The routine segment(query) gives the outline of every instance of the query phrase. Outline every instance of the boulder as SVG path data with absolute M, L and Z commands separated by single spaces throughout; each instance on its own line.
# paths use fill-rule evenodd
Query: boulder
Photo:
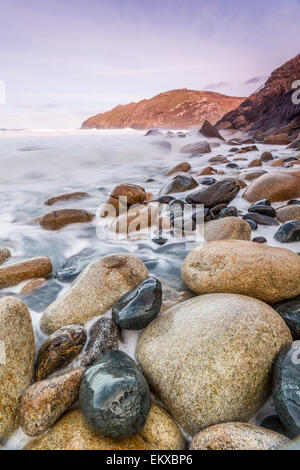
M 217 205 L 223 203 L 227 204 L 235 198 L 238 193 L 240 189 L 238 185 L 234 179 L 224 179 L 215 183 L 204 189 L 198 190 L 187 196 L 186 201 L 190 204 L 202 204 L 208 208 L 212 208 Z
M 223 240 L 233 239 L 242 240 L 246 240 L 250 241 L 251 237 L 251 229 L 250 225 L 246 222 L 236 217 L 226 217 L 221 219 L 209 221 L 205 223 L 204 228 L 204 236 L 206 241 Z
M 211 148 L 210 144 L 206 141 L 200 141 L 192 144 L 188 144 L 182 147 L 180 150 L 181 153 L 192 154 L 204 154 L 209 153 L 211 152 Z
M 212 125 L 209 121 L 205 120 L 199 132 L 201 135 L 207 138 L 216 138 L 224 141 L 225 140 L 218 131 L 217 128 Z
M 162 187 L 159 193 L 159 196 L 167 195 L 171 193 L 174 193 L 187 191 L 192 189 L 198 186 L 198 183 L 193 176 L 181 174 L 179 174 L 175 176 Z
M 300 170 L 284 170 L 282 171 L 276 171 L 265 174 L 256 179 L 247 188 L 243 196 L 247 201 L 252 202 L 266 198 L 271 202 L 276 202 L 283 201 L 300 197 Z
M 210 242 L 193 249 L 184 260 L 181 271 L 184 283 L 194 292 L 198 294 L 205 294 L 218 292 L 242 294 L 262 300 L 268 303 L 272 303 L 297 296 L 300 292 L 300 258 L 296 253 L 284 248 L 279 248 L 241 240 L 223 240 Z
M 189 172 L 191 169 L 191 165 L 187 162 L 181 162 L 171 169 L 167 171 L 166 176 L 170 176 L 177 173 L 184 172 Z
M 0 268 L 0 288 L 3 288 L 16 285 L 23 281 L 35 278 L 45 277 L 52 273 L 52 265 L 51 260 L 47 257 L 37 257 L 24 261 L 11 264 L 6 264 Z
M 63 202 L 65 201 L 82 199 L 90 197 L 90 195 L 88 193 L 84 192 L 74 192 L 70 193 L 67 193 L 52 197 L 45 201 L 44 204 L 50 206 L 59 202 Z
M 288 134 L 282 133 L 284 134 L 271 135 L 265 138 L 264 140 L 264 144 L 269 145 L 288 145 L 289 143 L 289 139 Z
M 109 309 L 120 296 L 140 283 L 140 282 L 148 277 L 148 272 L 146 267 L 139 259 L 132 255 L 128 254 L 112 254 L 96 260 L 89 264 L 74 281 L 71 286 L 64 295 L 53 302 L 46 310 L 42 316 L 40 325 L 43 332 L 50 334 L 62 327 L 71 324 L 84 322 L 95 315 L 100 315 Z
M 289 205 L 283 206 L 276 209 L 276 217 L 279 221 L 284 223 L 293 220 L 300 220 L 300 204 L 291 204 Z
M 139 340 L 137 348 L 137 359 L 153 393 L 164 403 L 176 421 L 190 434 L 194 435 L 202 429 L 221 422 L 236 421 L 248 421 L 263 405 L 270 393 L 271 387 L 272 368 L 279 351 L 286 345 L 290 344 L 292 340 L 289 330 L 282 318 L 269 306 L 258 300 L 245 296 L 230 294 L 213 294 L 194 297 L 165 311 L 144 330 Z
M 233 450 L 237 451 L 244 450 L 276 450 L 284 448 L 290 443 L 289 439 L 278 433 L 251 424 L 241 423 L 225 423 L 212 426 L 202 431 L 195 436 L 191 444 L 190 450 Z
M 77 223 L 86 223 L 92 221 L 95 215 L 88 212 L 82 209 L 62 209 L 60 210 L 51 212 L 42 216 L 39 220 L 40 225 L 44 228 L 48 230 L 58 230 L 70 224 Z

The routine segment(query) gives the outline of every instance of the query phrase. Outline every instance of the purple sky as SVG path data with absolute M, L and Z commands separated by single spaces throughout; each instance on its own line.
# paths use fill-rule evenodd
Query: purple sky
M 148 98 L 160 92 L 177 88 L 208 89 L 231 95 L 246 96 L 260 86 L 273 69 L 299 53 L 299 34 L 300 0 L 162 0 L 17 0 L 0 0 L 0 80 L 6 83 L 6 104 L 0 104 L 0 127 L 68 128 L 79 127 L 83 120 L 93 114 L 109 109 L 118 104 Z

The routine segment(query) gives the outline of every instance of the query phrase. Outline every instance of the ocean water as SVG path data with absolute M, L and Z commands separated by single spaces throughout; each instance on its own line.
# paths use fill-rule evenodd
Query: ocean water
M 38 130 L 0 130 L 0 244 L 8 247 L 12 253 L 9 263 L 37 256 L 49 256 L 53 264 L 53 273 L 59 276 L 52 279 L 42 288 L 25 300 L 32 315 L 38 349 L 45 338 L 39 328 L 39 320 L 44 309 L 67 289 L 73 277 L 89 262 L 98 257 L 119 252 L 133 253 L 144 261 L 150 272 L 176 288 L 183 288 L 180 276 L 180 266 L 187 252 L 183 239 L 171 239 L 162 247 L 150 240 L 127 241 L 108 237 L 107 222 L 97 218 L 90 224 L 75 224 L 55 232 L 44 230 L 33 219 L 53 210 L 65 208 L 82 208 L 95 213 L 106 200 L 113 187 L 124 182 L 141 185 L 155 196 L 166 181 L 166 171 L 182 161 L 190 162 L 194 176 L 204 167 L 208 165 L 208 159 L 214 155 L 228 155 L 230 147 L 225 143 L 212 149 L 212 153 L 202 156 L 190 156 L 179 152 L 183 145 L 201 140 L 193 132 L 185 138 L 145 137 L 145 131 L 127 130 Z M 74 191 L 87 191 L 91 197 L 86 199 L 62 202 L 52 206 L 45 206 L 44 201 L 53 196 Z M 121 348 L 134 357 L 138 332 L 124 332 Z M 278 157 L 289 155 L 290 151 L 279 147 L 258 145 L 259 151 L 244 154 L 249 160 L 258 158 L 262 151 L 270 150 Z M 277 227 L 260 227 L 251 236 L 265 236 L 269 245 L 284 246 L 272 239 Z M 29 441 L 20 428 L 7 443 L 7 448 L 21 448 Z M 216 168 L 225 170 L 228 178 L 246 169 L 248 162 L 240 161 L 238 171 L 219 164 Z M 246 212 L 249 205 L 242 197 L 242 190 L 231 204 Z M 253 421 L 257 424 L 273 409 L 269 402 Z M 1 290 L 1 294 L 18 294 L 24 284 Z M 287 245 L 289 249 L 300 252 L 300 242 Z M 172 146 L 171 152 L 159 143 L 166 139 Z M 264 168 L 271 172 L 277 169 L 265 164 Z M 88 329 L 96 319 L 92 319 L 87 324 Z M 177 195 L 183 198 L 187 193 Z M 99 237 L 99 231 L 105 235 Z M 225 177 L 217 175 L 217 179 Z

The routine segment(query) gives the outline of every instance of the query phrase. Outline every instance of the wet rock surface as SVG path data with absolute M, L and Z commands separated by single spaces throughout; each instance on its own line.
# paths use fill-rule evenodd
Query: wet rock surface
M 0 268 L 0 288 L 2 288 L 16 285 L 25 280 L 36 278 L 45 277 L 52 273 L 52 265 L 51 260 L 47 257 L 37 257 L 29 260 L 18 262 L 11 264 L 7 264 L 1 267 Z
M 177 175 L 175 176 L 161 188 L 159 195 L 161 196 L 163 195 L 167 195 L 171 193 L 182 192 L 193 189 L 194 188 L 198 186 L 198 182 L 192 176 L 181 174 L 183 175 Z
M 201 432 L 194 437 L 190 449 L 193 450 L 276 450 L 284 448 L 290 443 L 289 439 L 276 432 L 259 427 L 251 424 L 241 423 L 225 423 L 210 427 Z
M 274 305 L 274 309 L 279 313 L 290 329 L 293 336 L 296 340 L 300 339 L 300 296 L 283 301 L 279 303 Z
M 240 189 L 234 180 L 229 179 L 225 179 L 217 182 L 207 188 L 197 191 L 186 197 L 186 201 L 190 204 L 202 204 L 206 207 L 211 208 L 221 203 L 230 203 L 235 197 L 238 193 Z
M 70 325 L 60 329 L 51 335 L 42 345 L 38 353 L 36 362 L 35 379 L 37 381 L 41 381 L 54 371 L 62 366 L 69 364 L 81 351 L 85 344 L 86 343 L 87 335 L 84 325 Z
M 296 296 L 300 293 L 300 257 L 293 252 L 284 248 L 278 248 L 241 240 L 227 240 L 210 242 L 191 251 L 182 264 L 182 278 L 186 285 L 194 292 L 198 294 L 204 294 L 218 292 L 237 293 L 260 299 L 268 303 L 273 303 Z
M 90 332 L 89 339 L 87 345 L 82 358 L 79 365 L 87 367 L 91 365 L 99 359 L 106 351 L 111 350 L 117 350 L 118 348 L 119 341 L 121 337 L 120 329 L 118 327 L 110 318 L 101 318 L 92 325 Z
M 0 264 L 2 264 L 5 260 L 9 258 L 11 254 L 9 249 L 5 247 L 0 247 Z
M 150 408 L 150 393 L 148 385 L 140 370 L 131 358 L 121 351 L 107 351 L 100 359 L 97 363 L 87 369 L 84 375 L 80 389 L 80 405 L 87 420 L 92 429 L 97 432 L 106 436 L 118 438 L 130 437 L 136 434 L 142 430 L 145 424 Z
M 48 230 L 58 230 L 70 224 L 79 223 L 87 223 L 93 220 L 95 216 L 87 211 L 80 209 L 63 209 L 55 211 L 50 213 L 46 214 L 40 218 L 39 222 L 42 227 Z
M 229 421 L 246 421 L 257 412 L 270 392 L 273 363 L 279 351 L 292 340 L 289 330 L 282 319 L 273 309 L 264 303 L 250 297 L 228 294 L 214 294 L 195 297 L 167 310 L 149 325 L 143 332 L 139 340 L 137 350 L 137 359 L 153 393 L 163 402 L 176 420 L 187 432 L 193 435 L 203 428 L 217 423 Z
M 44 202 L 45 205 L 50 206 L 55 204 L 59 202 L 63 202 L 65 201 L 82 199 L 90 197 L 89 193 L 83 192 L 71 192 L 73 193 L 60 194 L 62 195 L 55 196 L 48 199 Z
M 23 431 L 29 436 L 35 436 L 41 434 L 54 424 L 70 406 L 78 400 L 79 389 L 84 369 L 75 369 L 69 372 L 41 381 L 30 386 L 22 396 L 20 412 L 20 420 Z
M 205 223 L 204 228 L 204 236 L 206 241 L 225 240 L 231 239 L 250 240 L 251 236 L 251 229 L 248 223 L 236 217 L 226 217 L 222 219 L 209 221 Z
M 281 421 L 292 437 L 298 436 L 300 432 L 300 386 L 299 363 L 299 355 L 300 351 L 299 342 L 295 342 L 290 346 L 288 346 L 282 350 L 277 358 L 274 368 L 273 385 L 273 399 L 276 411 Z
M 130 291 L 119 298 L 112 308 L 112 318 L 116 325 L 125 329 L 139 330 L 146 327 L 149 323 L 155 319 L 160 310 L 162 302 L 162 287 L 160 281 L 153 277 L 149 277 L 144 281 Z
M 294 220 L 287 222 L 280 226 L 280 227 L 274 236 L 274 238 L 278 241 L 282 243 L 288 243 L 295 242 L 300 240 L 300 220 Z
M 85 321 L 93 316 L 103 313 L 123 294 L 138 284 L 143 280 L 148 277 L 148 272 L 146 267 L 139 259 L 132 255 L 124 254 L 115 254 L 106 256 L 95 261 L 88 265 L 76 279 L 67 292 L 48 307 L 41 318 L 41 328 L 46 334 L 50 334 L 60 328 L 69 324 L 80 323 Z
M 4 297 L 0 299 L 0 342 L 4 345 L 5 357 L 5 363 L 0 363 L 0 443 L 10 436 L 11 433 L 16 430 L 19 424 L 19 414 L 21 397 L 24 392 L 31 383 L 33 378 L 34 368 L 35 342 L 31 316 L 25 305 L 18 299 L 11 297 Z

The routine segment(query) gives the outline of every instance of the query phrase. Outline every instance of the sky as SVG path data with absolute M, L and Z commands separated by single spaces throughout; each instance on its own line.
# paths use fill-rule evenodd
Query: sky
M 148 98 L 165 91 L 180 88 L 215 91 L 234 96 L 247 96 L 263 84 L 271 71 L 299 53 L 299 34 L 300 0 L 189 0 L 45 0 L 0 0 L 0 128 L 75 128 L 92 115 L 108 110 L 117 105 Z

